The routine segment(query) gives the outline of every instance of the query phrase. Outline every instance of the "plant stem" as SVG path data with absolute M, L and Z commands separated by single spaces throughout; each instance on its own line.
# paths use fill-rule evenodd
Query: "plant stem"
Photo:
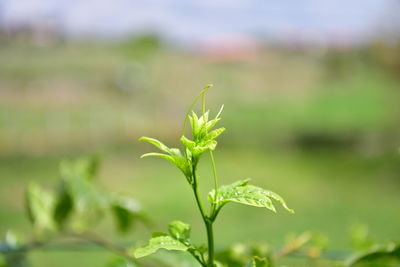
M 214 246 L 213 227 L 213 222 L 207 218 L 205 221 L 207 233 L 208 245 L 208 266 L 212 267 L 213 265 L 214 267 Z
M 208 252 L 208 262 L 207 266 L 211 267 L 214 266 L 214 243 L 213 232 L 213 228 L 212 226 L 213 222 L 206 214 L 200 198 L 199 196 L 198 189 L 196 170 L 196 166 L 193 166 L 192 169 L 193 177 L 193 181 L 194 181 L 192 186 L 196 201 L 197 205 L 199 209 L 205 225 L 206 227 L 207 234 Z
M 215 197 L 217 197 L 218 193 L 218 180 L 215 164 L 213 153 L 210 149 L 209 153 L 210 151 L 210 155 L 213 171 L 214 183 L 215 193 Z
M 207 265 L 205 261 L 199 256 L 194 253 L 196 252 L 188 252 L 202 265 L 200 266 L 207 267 Z
M 206 220 L 207 216 L 205 212 L 199 195 L 198 190 L 197 180 L 195 167 L 193 167 L 193 184 L 192 186 L 196 201 L 198 207 L 200 211 L 202 217 L 204 221 Z

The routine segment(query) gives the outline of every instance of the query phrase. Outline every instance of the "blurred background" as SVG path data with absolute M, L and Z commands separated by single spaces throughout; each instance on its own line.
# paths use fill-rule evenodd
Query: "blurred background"
M 208 105 L 214 113 L 225 103 L 221 125 L 228 129 L 221 137 L 215 156 L 221 183 L 225 184 L 241 178 L 251 177 L 254 183 L 280 193 L 297 212 L 290 216 L 280 209 L 277 215 L 258 209 L 232 205 L 225 209 L 216 225 L 216 245 L 220 248 L 233 242 L 269 242 L 278 248 L 288 233 L 315 230 L 327 234 L 331 249 L 350 248 L 349 229 L 356 223 L 366 223 L 378 241 L 399 239 L 400 174 L 400 2 L 395 0 L 316 1 L 204 0 L 200 1 L 160 0 L 0 0 L 0 235 L 12 228 L 29 236 L 30 228 L 24 213 L 24 189 L 31 180 L 51 187 L 57 180 L 59 159 L 100 153 L 103 162 L 100 172 L 100 183 L 111 190 L 126 193 L 139 200 L 155 222 L 157 230 L 165 230 L 168 221 L 178 219 L 190 223 L 195 230 L 193 239 L 199 242 L 204 239 L 204 229 L 189 188 L 177 169 L 158 159 L 138 159 L 143 152 L 153 151 L 153 147 L 137 142 L 141 135 L 155 137 L 172 146 L 178 146 L 185 110 L 205 84 L 214 83 L 208 94 Z M 38 251 L 31 255 L 35 266 L 101 266 L 109 253 L 58 252 L 46 253 Z M 99 228 L 112 239 L 131 241 L 147 239 L 151 233 L 143 227 L 123 236 L 114 235 L 106 223 Z M 211 168 L 205 163 L 201 171 L 201 189 L 204 197 L 211 185 Z

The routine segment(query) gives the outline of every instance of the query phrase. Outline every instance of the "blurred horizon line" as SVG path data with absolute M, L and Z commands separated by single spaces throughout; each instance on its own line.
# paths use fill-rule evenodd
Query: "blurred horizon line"
M 400 18 L 396 15 L 400 10 L 400 4 L 393 0 L 376 0 L 343 2 L 330 0 L 323 3 L 313 0 L 304 1 L 295 4 L 284 1 L 280 3 L 261 3 L 256 0 L 246 1 L 239 0 L 231 1 L 212 1 L 186 3 L 180 0 L 170 0 L 163 2 L 152 0 L 148 2 L 125 0 L 116 0 L 112 2 L 105 0 L 96 1 L 34 0 L 23 0 L 19 1 L 3 0 L 0 4 L 0 33 L 7 36 L 16 32 L 30 31 L 34 34 L 48 34 L 69 40 L 120 40 L 143 34 L 151 34 L 167 42 L 190 45 L 227 38 L 231 40 L 247 39 L 258 42 L 283 43 L 306 45 L 322 45 L 338 47 L 357 46 L 376 40 L 398 41 L 400 36 Z

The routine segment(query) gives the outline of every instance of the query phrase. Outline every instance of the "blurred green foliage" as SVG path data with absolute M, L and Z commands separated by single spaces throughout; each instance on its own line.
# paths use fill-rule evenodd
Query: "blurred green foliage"
M 396 222 L 400 219 L 397 211 L 400 201 L 398 192 L 400 163 L 397 153 L 400 134 L 399 78 L 395 68 L 395 50 L 376 44 L 372 48 L 344 51 L 287 51 L 271 47 L 264 47 L 255 59 L 244 62 L 213 62 L 201 51 L 182 51 L 167 48 L 151 36 L 146 36 L 141 40 L 133 40 L 116 44 L 94 43 L 67 43 L 46 47 L 18 44 L 0 45 L 0 233 L 4 233 L 10 226 L 21 227 L 23 233 L 30 232 L 23 214 L 23 193 L 29 181 L 52 184 L 58 176 L 57 162 L 66 156 L 73 156 L 86 152 L 102 152 L 105 166 L 99 174 L 101 182 L 112 189 L 134 196 L 156 213 L 155 219 L 159 228 L 178 217 L 199 229 L 194 207 L 190 202 L 178 205 L 180 198 L 189 199 L 190 195 L 181 184 L 178 171 L 170 170 L 167 163 L 154 168 L 154 162 L 140 162 L 134 158 L 147 150 L 135 140 L 144 134 L 157 137 L 173 145 L 181 127 L 180 114 L 185 113 L 187 99 L 191 99 L 206 82 L 214 82 L 210 106 L 215 110 L 221 102 L 230 110 L 223 115 L 227 130 L 221 145 L 223 152 L 216 154 L 220 174 L 227 183 L 251 175 L 254 182 L 277 191 L 286 191 L 285 198 L 291 203 L 295 202 L 296 217 L 277 218 L 272 215 L 258 215 L 257 211 L 230 206 L 221 220 L 233 220 L 234 224 L 220 227 L 217 248 L 238 240 L 242 242 L 269 241 L 278 247 L 285 233 L 318 230 L 330 236 L 332 248 L 348 248 L 352 244 L 342 232 L 355 222 L 367 222 L 378 241 L 388 241 L 400 235 Z M 110 256 L 95 252 L 86 257 L 76 252 L 36 252 L 29 257 L 35 266 L 72 266 L 78 258 L 81 264 L 87 266 L 101 266 Z M 160 178 L 170 181 L 157 195 L 149 194 L 145 189 L 160 184 Z M 99 229 L 112 236 L 110 218 Z M 244 235 L 236 230 L 241 223 L 251 230 Z M 210 169 L 201 169 L 202 175 L 211 177 Z M 147 231 L 139 231 L 138 238 L 146 239 Z M 123 240 L 134 239 L 132 235 L 127 234 Z M 299 263 L 294 259 L 288 261 L 287 265 Z M 192 238 L 201 239 L 202 233 Z

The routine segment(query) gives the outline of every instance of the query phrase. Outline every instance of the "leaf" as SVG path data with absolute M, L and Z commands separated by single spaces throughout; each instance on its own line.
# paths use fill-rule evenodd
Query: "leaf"
M 63 160 L 60 165 L 60 173 L 63 178 L 67 178 L 78 177 L 82 179 L 86 179 L 88 181 L 93 181 L 97 173 L 99 167 L 100 161 L 98 156 L 93 156 L 91 157 L 86 157 L 82 158 L 72 161 L 67 160 Z
M 208 134 L 208 138 L 212 140 L 216 139 L 217 137 L 225 131 L 225 128 L 220 128 L 216 129 L 212 131 Z
M 66 222 L 66 221 L 72 212 L 73 208 L 73 200 L 71 195 L 68 191 L 66 187 L 65 182 L 62 182 L 61 186 L 58 192 L 57 193 L 55 203 L 55 207 L 53 212 L 53 216 L 54 220 L 59 228 L 62 228 Z
M 356 224 L 352 227 L 350 235 L 351 239 L 351 242 L 354 248 L 358 250 L 365 250 L 371 248 L 375 243 L 375 242 L 371 237 L 369 231 L 368 226 L 364 224 Z
M 223 128 L 218 129 L 214 133 L 210 135 L 209 131 L 213 128 L 220 119 L 219 117 L 222 111 L 223 107 L 224 106 L 222 106 L 216 117 L 212 120 L 209 121 L 209 111 L 207 111 L 201 116 L 199 118 L 193 110 L 191 116 L 189 116 L 188 115 L 192 130 L 192 137 L 194 142 L 198 145 L 202 142 L 204 144 L 200 146 L 204 146 L 206 145 L 203 145 L 209 141 L 213 140 L 221 134 L 224 130 Z
M 194 157 L 197 158 L 203 153 L 209 149 L 210 149 L 211 145 L 207 146 L 207 144 L 198 144 L 193 141 L 188 139 L 184 136 L 182 136 L 181 139 L 181 141 L 187 150 L 189 150 Z
M 180 221 L 174 221 L 169 224 L 169 232 L 173 238 L 183 242 L 188 242 L 190 237 L 191 228 L 190 225 Z
M 193 138 L 196 142 L 200 142 L 203 138 L 204 139 L 207 134 L 207 125 L 209 113 L 209 110 L 208 110 L 203 114 L 205 115 L 200 116 L 198 122 L 198 128 L 197 132 L 194 132 L 193 130 Z
M 189 179 L 191 176 L 192 175 L 191 166 L 190 162 L 185 158 L 181 157 L 174 157 L 174 162 L 175 166 L 179 168 L 185 176 Z
M 386 245 L 377 245 L 366 251 L 356 254 L 352 256 L 345 262 L 345 266 L 353 266 L 360 263 L 369 262 L 373 261 L 382 264 L 381 266 L 389 266 L 382 263 L 388 261 L 394 261 L 398 263 L 400 262 L 400 244 L 392 242 Z
M 259 256 L 254 256 L 250 264 L 247 265 L 250 267 L 269 267 L 270 265 L 267 260 L 268 259 L 257 257 Z
M 217 259 L 225 264 L 224 266 L 235 267 L 245 267 L 252 266 L 253 258 L 257 256 L 256 260 L 260 259 L 264 259 L 270 260 L 271 255 L 271 251 L 268 245 L 264 243 L 256 243 L 251 245 L 240 243 L 236 243 L 224 249 L 217 252 L 216 257 Z
M 209 132 L 215 125 L 220 119 L 218 117 L 222 109 L 220 111 L 215 119 L 211 121 L 208 121 L 209 111 L 205 112 L 199 119 L 194 111 L 192 111 L 192 116 L 188 116 L 192 127 L 192 140 L 188 139 L 184 134 L 181 138 L 181 141 L 187 150 L 189 150 L 195 159 L 194 162 L 196 162 L 203 153 L 208 150 L 212 151 L 216 149 L 217 143 L 215 140 L 222 132 L 224 132 L 225 128 L 219 128 L 210 132 Z
M 85 169 L 89 178 L 93 179 L 97 175 L 100 165 L 100 158 L 98 155 L 94 155 L 91 157 L 86 159 L 85 165 L 86 163 Z
M 30 220 L 38 232 L 42 232 L 44 230 L 55 230 L 55 223 L 53 219 L 54 200 L 54 196 L 48 192 L 44 190 L 38 185 L 32 182 L 28 187 L 26 194 L 26 206 Z
M 260 188 L 252 185 L 248 185 L 249 178 L 245 180 L 239 181 L 227 186 L 223 186 L 218 190 L 218 194 L 219 195 L 215 196 L 215 190 L 212 190 L 209 194 L 208 198 L 211 203 L 216 203 L 218 211 L 225 204 L 229 202 L 235 202 L 247 205 L 258 207 L 264 207 L 274 212 L 276 212 L 275 206 L 273 204 L 271 198 L 281 203 L 284 208 L 291 213 L 295 212 L 292 209 L 288 208 L 285 202 L 282 197 L 275 193 L 271 191 Z
M 85 231 L 87 228 L 92 227 L 100 222 L 108 206 L 108 197 L 93 183 L 93 179 L 88 176 L 90 172 L 88 166 L 92 165 L 87 163 L 90 161 L 80 159 L 76 161 L 63 161 L 60 168 L 66 192 L 68 193 L 72 200 L 73 206 L 71 212 L 72 227 L 76 232 Z M 84 168 L 81 162 L 86 162 Z
M 203 145 L 200 147 L 205 148 L 208 150 L 212 150 L 211 151 L 215 150 L 216 146 L 217 146 L 217 142 L 214 140 L 208 140 L 200 145 Z
M 216 253 L 216 257 L 217 259 L 225 264 L 225 266 L 229 266 L 240 267 L 247 266 L 246 263 L 248 263 L 250 257 L 249 256 L 249 248 L 247 245 L 240 243 L 236 243 L 227 247 L 222 250 L 221 250 Z
M 191 151 L 195 150 L 196 144 L 194 141 L 190 140 L 183 135 L 182 134 L 181 141 L 185 147 L 186 148 L 190 150 Z
M 164 152 L 168 153 L 168 156 L 167 154 L 157 153 L 147 153 L 141 156 L 141 158 L 152 156 L 159 157 L 163 158 L 169 161 L 179 168 L 188 180 L 191 176 L 191 171 L 190 162 L 184 157 L 183 156 L 179 149 L 175 148 L 169 148 L 159 141 L 155 139 L 147 137 L 142 137 L 138 140 L 149 142 L 153 144 L 157 147 Z
M 134 200 L 128 197 L 122 196 L 114 196 L 111 201 L 111 208 L 118 228 L 121 232 L 125 232 L 130 229 L 135 221 L 140 220 L 145 221 L 141 209 L 140 205 Z
M 148 245 L 144 247 L 137 248 L 134 253 L 134 256 L 137 258 L 145 257 L 154 253 L 160 249 L 172 250 L 183 251 L 187 251 L 189 247 L 177 240 L 170 236 L 156 236 L 158 237 L 151 238 Z
M 152 144 L 158 148 L 162 151 L 166 153 L 171 154 L 171 149 L 169 148 L 160 141 L 156 139 L 148 137 L 142 136 L 144 137 L 139 138 L 140 141 L 144 141 L 148 142 Z
M 219 117 L 222 112 L 222 111 L 224 107 L 224 105 L 222 105 L 217 115 L 214 119 L 209 121 L 208 123 L 207 121 L 206 127 L 207 131 L 211 130 L 216 124 L 220 119 L 220 117 Z
M 181 137 L 181 141 L 187 150 L 189 150 L 194 157 L 197 158 L 203 153 L 208 150 L 212 150 L 211 151 L 215 150 L 217 143 L 214 139 L 220 134 L 223 132 L 224 128 L 219 128 L 221 129 L 214 130 L 218 132 L 213 131 L 204 138 L 197 143 L 191 140 L 190 140 L 184 136 Z
M 199 130 L 201 126 L 199 123 L 199 119 L 194 111 L 192 111 L 192 115 L 187 117 L 189 117 L 189 119 L 191 126 L 192 130 L 192 134 L 193 136 L 197 136 L 199 132 Z
M 89 187 L 84 184 L 76 185 L 77 186 L 83 186 L 80 188 L 74 188 L 72 193 L 74 200 L 76 204 L 74 207 L 73 225 L 71 226 L 78 232 L 86 230 L 99 224 L 104 216 L 108 205 L 107 197 L 100 191 L 97 188 Z
M 20 252 L 16 253 L 6 253 L 2 255 L 0 254 L 0 267 L 27 267 L 31 266 L 28 260 L 28 256 L 26 252 Z M 2 260 L 2 256 L 4 255 L 4 257 Z
M 5 240 L 4 240 L 7 247 L 12 248 L 17 248 L 17 247 L 22 245 L 23 243 L 19 234 L 12 230 L 8 230 L 5 235 Z
M 169 234 L 162 232 L 153 232 L 152 234 L 152 238 L 158 237 L 161 236 L 169 236 Z
M 164 154 L 160 153 L 152 152 L 151 153 L 147 153 L 142 155 L 141 158 L 148 157 L 160 157 L 165 159 L 169 161 L 174 164 L 175 164 L 175 161 L 173 157 L 169 155 Z

